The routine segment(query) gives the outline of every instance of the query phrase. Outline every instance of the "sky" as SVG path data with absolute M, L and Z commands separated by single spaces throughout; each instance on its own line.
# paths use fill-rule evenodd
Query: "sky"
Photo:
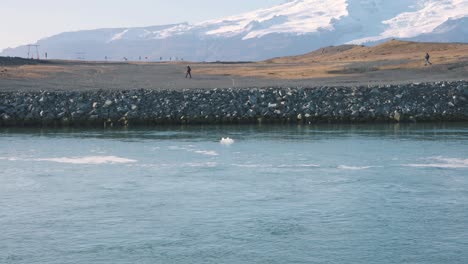
M 33 43 L 40 39 L 63 32 L 90 29 L 120 27 L 149 26 L 185 22 L 194 23 L 240 13 L 257 9 L 276 5 L 285 2 L 285 0 L 181 0 L 55 0 L 0 0 L 0 51 L 6 48 Z

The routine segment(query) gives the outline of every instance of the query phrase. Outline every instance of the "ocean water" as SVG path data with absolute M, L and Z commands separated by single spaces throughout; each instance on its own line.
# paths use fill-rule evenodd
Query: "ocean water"
M 0 263 L 218 263 L 468 263 L 468 124 L 450 124 L 346 126 L 323 125 L 315 126 L 259 126 L 181 127 L 117 130 L 76 130 L 0 129 Z M 234 144 L 220 144 L 221 137 L 232 137 Z

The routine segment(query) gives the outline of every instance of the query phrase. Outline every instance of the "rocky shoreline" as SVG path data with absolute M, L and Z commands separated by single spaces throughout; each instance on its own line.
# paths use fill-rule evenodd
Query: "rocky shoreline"
M 277 88 L 222 89 L 172 91 L 141 90 L 113 91 L 108 90 L 72 92 L 62 91 L 20 92 L 0 92 L 0 126 L 117 126 L 185 124 L 218 124 L 301 123 L 305 124 L 318 123 L 404 122 L 468 121 L 468 81 L 398 85 L 392 85 L 376 87 L 327 87 L 305 88 L 297 87 Z

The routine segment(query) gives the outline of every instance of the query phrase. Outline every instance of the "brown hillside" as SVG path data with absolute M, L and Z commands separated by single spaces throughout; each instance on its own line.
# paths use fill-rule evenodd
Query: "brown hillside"
M 352 45 L 346 45 L 321 49 L 315 51 L 304 55 L 279 58 L 267 61 L 265 63 L 303 63 L 326 62 L 345 62 L 368 61 L 391 60 L 414 60 L 421 61 L 426 52 L 430 53 L 433 61 L 444 62 L 448 62 L 457 61 L 464 58 L 468 60 L 468 44 L 452 43 L 428 43 L 410 42 L 393 40 L 382 44 L 371 47 Z
M 437 71 L 449 70 L 453 68 L 463 68 L 468 66 L 468 44 L 448 43 L 424 43 L 392 40 L 382 44 L 370 47 L 355 45 L 346 45 L 323 48 L 304 55 L 276 58 L 253 64 L 248 64 L 224 67 L 218 65 L 202 68 L 203 72 L 214 74 L 241 76 L 252 76 L 283 79 L 297 79 L 320 78 L 348 75 L 359 75 L 387 70 L 411 70 L 424 68 L 424 57 L 426 52 L 430 53 L 431 61 L 435 64 L 431 67 Z

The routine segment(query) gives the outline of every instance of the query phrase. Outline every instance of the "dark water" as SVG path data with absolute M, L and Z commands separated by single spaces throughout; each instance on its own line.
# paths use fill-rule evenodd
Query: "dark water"
M 208 127 L 122 130 L 0 130 L 0 263 L 320 263 L 468 263 L 468 124 L 447 125 L 406 125 L 279 127 Z M 228 147 L 219 143 L 220 137 L 232 137 L 236 142 Z

